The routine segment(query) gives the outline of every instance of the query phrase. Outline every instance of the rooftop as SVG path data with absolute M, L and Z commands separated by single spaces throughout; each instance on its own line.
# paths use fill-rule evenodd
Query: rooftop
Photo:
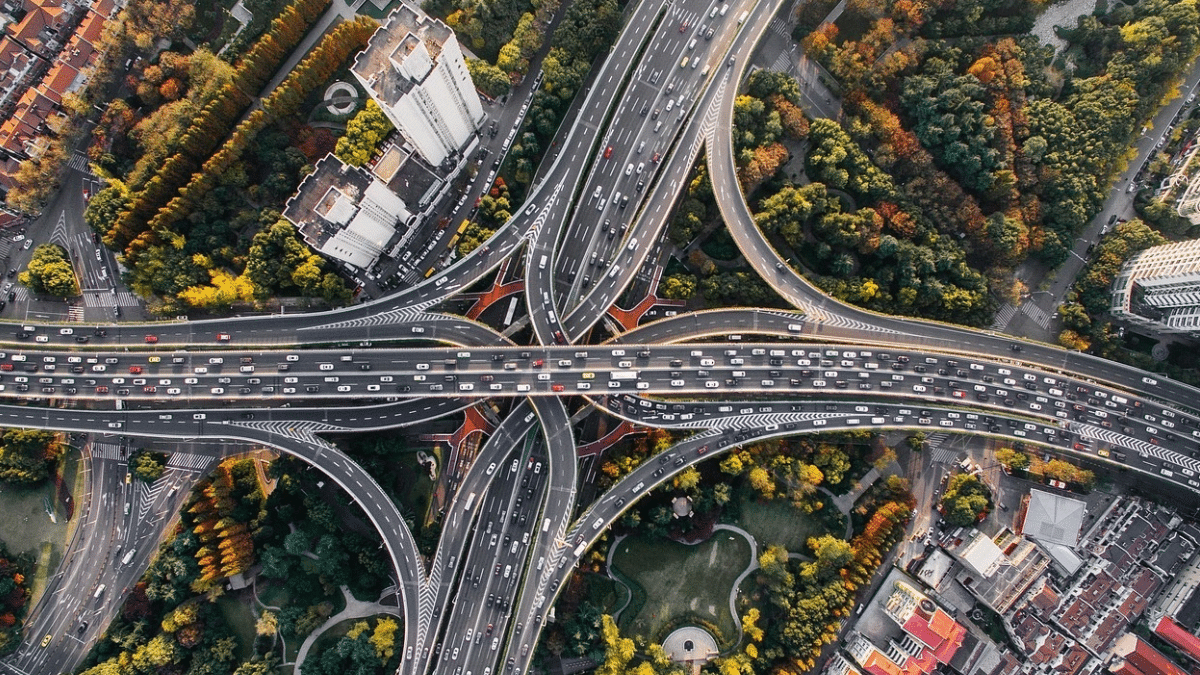
M 454 36 L 453 30 L 439 20 L 418 13 L 407 5 L 401 5 L 389 15 L 388 19 L 372 36 L 366 49 L 358 54 L 352 68 L 353 72 L 370 85 L 380 101 L 392 106 L 415 85 L 423 81 L 440 54 L 443 44 Z
M 1040 543 L 1075 546 L 1078 541 L 1086 510 L 1086 505 L 1084 501 L 1061 495 L 1035 489 L 1031 491 L 1022 534 L 1033 537 Z

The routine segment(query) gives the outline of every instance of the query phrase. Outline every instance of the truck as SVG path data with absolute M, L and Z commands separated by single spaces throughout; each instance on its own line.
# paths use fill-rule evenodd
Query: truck
M 633 370 L 628 370 L 624 371 L 612 371 L 610 374 L 610 379 L 619 381 L 630 380 L 634 380 L 638 379 L 639 371 Z

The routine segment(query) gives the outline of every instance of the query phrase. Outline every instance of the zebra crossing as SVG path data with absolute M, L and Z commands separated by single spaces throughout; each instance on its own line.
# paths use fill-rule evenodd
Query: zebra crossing
M 91 173 L 87 156 L 80 152 L 76 151 L 72 155 L 68 163 L 71 169 L 90 175 Z
M 188 453 L 177 452 L 170 455 L 167 462 L 167 467 L 172 468 L 198 470 L 203 470 L 216 460 L 213 457 Z
M 91 456 L 96 459 L 120 460 L 125 458 L 121 454 L 121 446 L 104 443 L 93 443 L 91 446 Z
M 102 291 L 84 290 L 84 304 L 88 307 L 104 307 L 123 306 L 127 307 L 140 305 L 140 300 L 132 292 L 126 291 L 115 292 L 111 290 Z
M 18 285 L 11 290 L 15 293 L 14 300 L 16 302 L 25 302 L 29 300 L 30 294 L 28 287 L 22 285 Z
M 75 304 L 68 305 L 68 321 L 73 322 L 84 322 L 84 308 Z
M 991 328 L 994 331 L 1002 331 L 1006 329 L 1009 323 L 1015 315 L 1017 310 L 1011 303 L 1005 303 L 995 315 Z
M 1031 299 L 1022 304 L 1021 309 L 1022 313 L 1028 316 L 1044 330 L 1049 330 L 1051 316 L 1034 303 Z
M 944 432 L 936 432 L 926 436 L 925 444 L 929 451 L 931 460 L 936 463 L 947 464 L 952 464 L 957 463 L 959 456 L 958 452 L 949 448 L 942 447 L 945 442 L 949 437 L 949 434 Z
M 790 39 L 791 37 L 791 30 L 789 24 L 779 17 L 774 17 L 769 24 L 769 29 L 775 32 L 781 36 Z

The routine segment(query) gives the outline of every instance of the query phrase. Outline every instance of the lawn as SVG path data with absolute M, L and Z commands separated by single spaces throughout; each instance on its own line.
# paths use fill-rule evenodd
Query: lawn
M 775 500 L 763 502 L 748 498 L 743 498 L 739 505 L 740 517 L 733 523 L 751 533 L 762 551 L 769 545 L 782 544 L 789 552 L 800 553 L 807 553 L 807 538 L 826 533 L 826 528 L 820 517 L 815 514 L 804 514 L 785 500 Z
M 34 486 L 16 486 L 0 483 L 0 512 L 5 516 L 0 521 L 0 538 L 13 556 L 25 554 L 36 561 L 30 580 L 32 602 L 36 603 L 49 577 L 58 568 L 70 531 L 66 514 L 60 504 L 55 503 L 55 482 L 51 479 Z M 82 485 L 77 485 L 79 453 L 69 450 L 63 457 L 61 471 L 65 486 L 74 499 L 81 493 Z
M 219 597 L 216 601 L 217 607 L 225 623 L 237 638 L 238 646 L 236 654 L 239 661 L 244 661 L 251 656 L 256 633 L 255 623 L 256 619 L 249 606 L 251 597 L 247 591 L 243 597 L 227 596 Z
M 633 585 L 634 601 L 622 614 L 620 622 L 623 634 L 636 633 L 655 641 L 661 640 L 670 629 L 691 621 L 702 621 L 715 625 L 721 634 L 717 640 L 727 647 L 736 636 L 736 627 L 729 613 L 729 596 L 734 581 L 750 562 L 750 545 L 745 539 L 726 532 L 719 532 L 707 541 L 692 547 L 672 541 L 632 537 L 622 540 L 613 558 L 612 567 L 619 576 Z

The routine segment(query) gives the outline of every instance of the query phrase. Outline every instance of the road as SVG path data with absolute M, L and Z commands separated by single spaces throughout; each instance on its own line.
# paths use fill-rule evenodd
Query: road
M 395 574 L 404 621 L 404 673 L 495 673 L 527 670 L 546 612 L 582 554 L 639 497 L 687 467 L 742 444 L 778 436 L 859 428 L 934 430 L 992 436 L 1128 468 L 1200 492 L 1200 392 L 1191 387 L 1093 357 L 953 326 L 871 313 L 830 300 L 783 264 L 759 232 L 737 185 L 730 137 L 736 83 L 781 3 L 718 2 L 687 8 L 652 0 L 635 5 L 559 146 L 513 219 L 475 252 L 416 285 L 367 303 L 317 314 L 91 326 L 20 322 L 0 331 L 0 425 L 139 437 L 235 440 L 274 447 L 309 461 L 350 494 L 381 534 Z M 652 258 L 692 164 L 704 147 L 721 214 L 748 262 L 800 312 L 739 308 L 674 316 L 627 332 L 606 345 L 571 345 L 591 329 Z M 120 458 L 93 458 L 91 503 L 71 558 L 109 561 L 90 572 L 64 565 L 61 583 L 78 605 L 37 609 L 30 618 L 28 647 L 3 665 L 20 673 L 69 668 L 118 605 L 185 490 L 140 493 L 125 481 Z M 372 477 L 319 434 L 387 429 L 427 422 L 492 397 L 523 398 L 479 452 L 446 510 L 442 540 L 430 561 L 422 557 L 396 508 Z M 574 396 L 613 417 L 645 426 L 696 430 L 697 434 L 637 468 L 572 520 L 579 483 L 573 429 L 563 399 Z M 526 297 L 538 346 L 516 346 L 484 324 L 432 311 L 437 304 L 484 279 L 525 245 Z M 120 561 L 105 530 L 128 535 Z M 50 635 L 53 649 L 40 649 L 40 634 Z

